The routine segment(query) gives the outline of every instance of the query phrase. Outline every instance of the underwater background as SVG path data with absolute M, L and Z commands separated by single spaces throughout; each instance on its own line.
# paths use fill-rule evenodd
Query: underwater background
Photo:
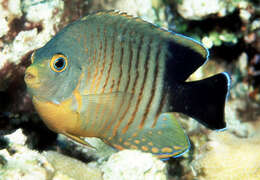
M 242 179 L 260 179 L 260 4 L 259 0 L 72 0 L 0 0 L 0 180 L 33 179 L 78 180 L 124 179 L 128 180 L 159 179 L 179 180 Z M 47 129 L 33 108 L 31 100 L 27 93 L 24 78 L 25 69 L 30 65 L 30 57 L 33 51 L 43 46 L 61 29 L 71 22 L 90 13 L 100 10 L 109 10 L 112 9 L 120 10 L 176 32 L 186 35 L 202 42 L 210 50 L 210 58 L 208 62 L 194 73 L 188 80 L 194 81 L 205 78 L 220 72 L 228 71 L 232 78 L 232 84 L 230 94 L 225 107 L 225 118 L 227 125 L 227 130 L 222 132 L 211 131 L 190 118 L 181 114 L 175 113 L 191 141 L 191 150 L 182 156 L 165 161 L 161 161 L 150 154 L 132 150 L 117 151 L 96 138 L 87 138 L 87 140 L 96 150 L 85 147 Z

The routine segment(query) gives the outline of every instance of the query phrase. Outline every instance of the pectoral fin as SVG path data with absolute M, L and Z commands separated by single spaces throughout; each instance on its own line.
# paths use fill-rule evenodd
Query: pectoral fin
M 86 101 L 94 103 L 98 103 L 102 102 L 104 104 L 110 104 L 115 98 L 118 99 L 127 97 L 131 95 L 131 94 L 126 92 L 122 92 L 118 91 L 118 92 L 105 93 L 101 94 L 83 94 L 83 99 L 88 100 Z
M 99 114 L 100 115 L 104 112 L 108 113 L 108 109 L 110 112 L 112 107 L 115 111 L 122 102 L 127 101 L 130 99 L 128 98 L 132 95 L 130 93 L 120 92 L 114 92 L 112 93 L 94 94 L 84 95 L 82 96 L 82 100 L 83 108 L 82 109 L 87 116 L 95 114 Z
M 99 137 L 102 133 L 103 135 L 104 131 L 111 130 L 106 128 L 112 121 L 116 120 L 118 115 L 117 114 L 118 110 L 124 111 L 125 108 L 132 96 L 132 94 L 123 92 L 114 92 L 112 93 L 97 94 L 83 95 L 82 98 L 82 108 L 80 113 L 82 118 L 85 120 L 83 123 L 84 128 L 86 132 L 91 133 L 88 135 Z

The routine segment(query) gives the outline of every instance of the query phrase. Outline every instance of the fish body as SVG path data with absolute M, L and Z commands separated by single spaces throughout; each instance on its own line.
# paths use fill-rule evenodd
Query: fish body
M 195 70 L 206 62 L 208 58 L 208 50 L 199 43 L 182 35 L 164 30 L 138 18 L 134 18 L 124 13 L 110 11 L 92 14 L 72 23 L 63 29 L 44 46 L 33 53 L 32 58 L 32 64 L 26 71 L 25 79 L 29 93 L 32 97 L 35 108 L 47 126 L 56 132 L 64 134 L 82 143 L 80 137 L 98 137 L 117 149 L 139 149 L 145 152 L 150 152 L 161 158 L 176 157 L 187 151 L 190 145 L 188 138 L 178 122 L 173 112 L 181 112 L 194 118 L 211 129 L 222 129 L 226 127 L 224 119 L 224 107 L 230 84 L 230 76 L 226 73 L 221 73 L 203 80 L 194 82 L 184 82 Z

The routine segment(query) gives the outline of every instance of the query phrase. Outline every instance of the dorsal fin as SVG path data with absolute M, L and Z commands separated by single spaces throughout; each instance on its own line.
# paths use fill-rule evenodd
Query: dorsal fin
M 139 17 L 131 15 L 126 12 L 118 10 L 101 10 L 103 11 L 98 11 L 94 13 L 88 15 L 82 18 L 81 20 L 86 20 L 88 16 L 94 15 L 99 16 L 105 15 L 118 16 L 125 17 L 125 18 L 134 20 L 138 22 L 152 25 L 152 26 L 157 28 L 164 34 L 168 37 L 175 41 L 175 42 L 180 44 L 191 49 L 200 54 L 203 58 L 207 59 L 209 55 L 209 52 L 200 42 L 193 39 L 189 37 L 173 32 L 168 30 L 164 28 L 161 28 L 155 24 L 153 24 Z
M 140 19 L 141 21 L 141 18 L 136 17 L 132 15 L 130 15 L 126 12 L 117 10 L 99 10 L 101 11 L 96 11 L 83 17 L 84 18 L 81 18 L 82 21 L 86 20 L 88 17 L 93 15 L 98 16 L 107 15 L 116 16 L 120 16 L 125 17 L 131 19 Z
M 205 62 L 207 60 L 209 56 L 209 52 L 207 48 L 202 45 L 202 43 L 191 38 L 174 32 L 171 32 L 173 36 L 172 37 L 177 43 L 182 44 L 182 45 L 191 49 L 198 53 L 204 58 L 205 58 Z
M 166 46 L 167 64 L 167 69 L 169 69 L 169 77 L 176 80 L 181 82 L 186 80 L 191 74 L 207 61 L 209 54 L 208 50 L 199 42 L 193 39 L 177 33 L 169 31 L 156 25 L 146 21 L 138 17 L 131 16 L 124 12 L 118 11 L 102 11 L 92 14 L 82 19 L 83 20 L 89 20 L 95 22 L 99 21 L 98 24 L 105 24 L 109 20 L 114 23 L 120 22 L 121 26 L 123 24 L 127 28 L 133 28 L 137 32 L 141 34 L 152 37 L 156 37 L 158 41 L 165 42 Z

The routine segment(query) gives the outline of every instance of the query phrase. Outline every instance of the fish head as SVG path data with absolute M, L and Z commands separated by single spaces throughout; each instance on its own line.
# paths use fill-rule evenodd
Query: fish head
M 37 50 L 32 54 L 31 59 L 32 64 L 26 69 L 25 76 L 25 80 L 29 94 L 33 97 L 36 97 L 41 100 L 53 102 L 58 104 L 67 98 L 70 97 L 73 91 L 76 87 L 81 73 L 81 67 L 78 59 L 79 57 L 76 52 L 76 47 L 72 45 L 73 48 L 70 49 L 71 45 L 68 40 L 63 40 L 59 34 L 46 44 L 46 45 L 41 48 Z

